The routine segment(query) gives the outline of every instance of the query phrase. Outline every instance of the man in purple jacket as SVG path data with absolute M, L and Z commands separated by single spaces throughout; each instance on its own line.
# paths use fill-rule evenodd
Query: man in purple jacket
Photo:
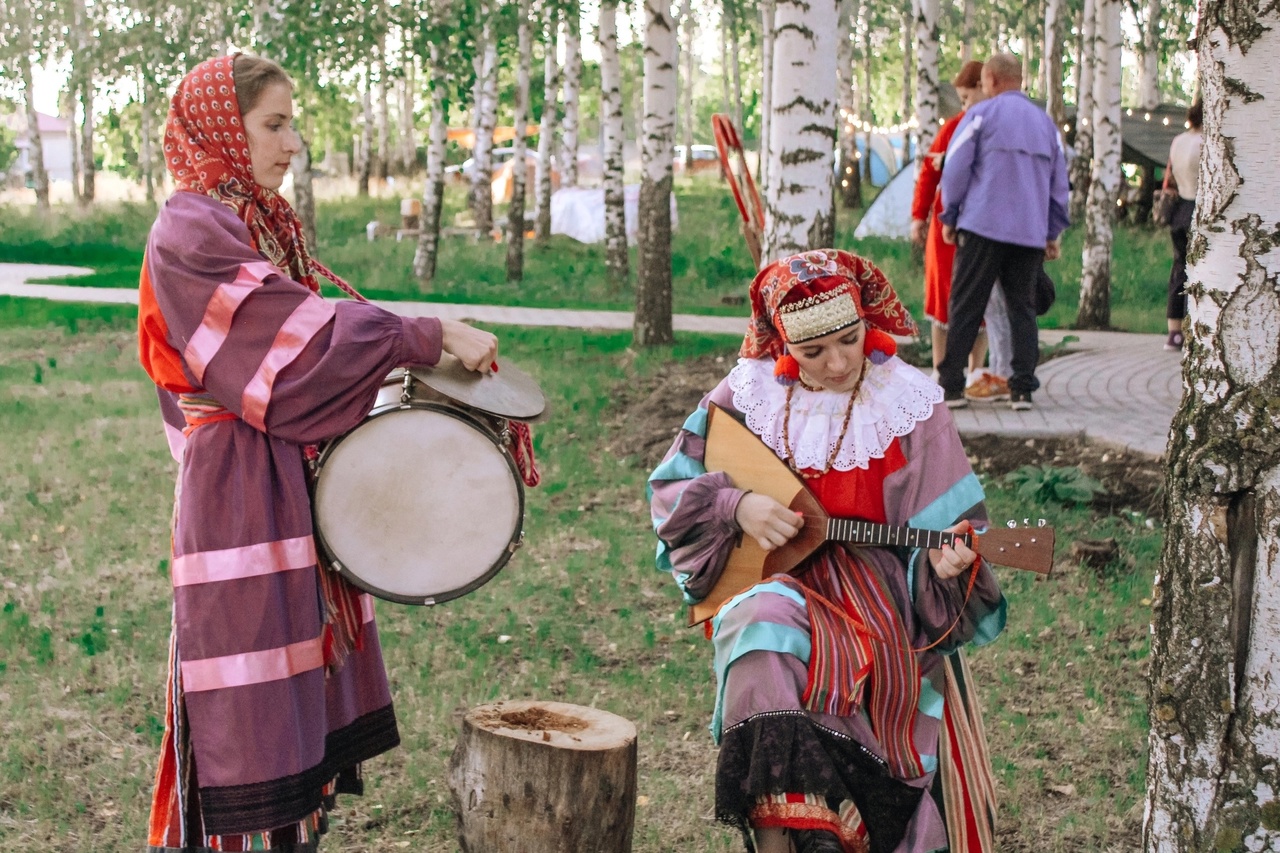
M 947 149 L 941 180 L 943 239 L 958 244 L 953 274 L 946 353 L 937 370 L 948 407 L 959 408 L 968 404 L 963 394 L 967 356 L 977 335 L 994 284 L 998 279 L 1006 297 L 1013 341 L 1011 409 L 1030 410 L 1032 393 L 1040 385 L 1034 374 L 1038 358 L 1038 333 L 1034 298 L 1036 278 L 1043 261 L 1056 259 L 1060 253 L 1059 236 L 1069 223 L 1067 170 L 1061 140 L 1054 122 L 1021 92 L 1021 64 L 1010 54 L 996 54 L 984 64 L 981 83 L 988 98 L 970 108 Z

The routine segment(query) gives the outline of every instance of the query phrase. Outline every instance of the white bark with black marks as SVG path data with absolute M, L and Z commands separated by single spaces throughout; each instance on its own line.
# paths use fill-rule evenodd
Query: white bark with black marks
M 558 107 L 560 84 L 559 69 L 557 59 L 558 31 L 558 15 L 555 6 L 547 4 L 544 23 L 544 94 L 538 146 L 538 161 L 536 169 L 536 185 L 535 240 L 540 244 L 548 244 L 551 234 L 551 197 L 553 190 L 554 153 L 556 149 L 555 139 L 558 122 Z
M 764 200 L 765 228 L 762 261 L 767 262 L 795 252 L 831 246 L 834 241 L 834 150 L 836 139 L 836 66 L 839 0 L 779 0 L 776 7 L 773 67 L 773 111 L 768 149 L 770 183 Z
M 1161 14 L 1163 5 L 1160 0 L 1147 0 L 1146 4 L 1138 62 L 1138 106 L 1144 110 L 1152 110 L 1160 105 L 1159 79 L 1159 57 L 1162 26 Z
M 428 135 L 427 165 L 418 240 L 413 263 L 414 273 L 421 292 L 429 292 L 437 270 L 443 200 L 447 135 L 448 128 L 446 106 L 447 69 L 444 56 L 449 45 L 440 43 L 444 36 L 438 32 L 429 44 L 428 67 L 430 78 L 431 116 Z M 447 10 L 441 10 L 442 17 Z
M 1108 328 L 1110 324 L 1110 298 L 1113 227 L 1122 179 L 1121 164 L 1121 56 L 1123 40 L 1121 26 L 1121 0 L 1095 0 L 1095 20 L 1093 146 L 1092 176 L 1086 211 L 1080 299 L 1076 323 L 1079 328 Z
M 1070 165 L 1070 217 L 1072 222 L 1079 222 L 1084 214 L 1088 196 L 1092 172 L 1094 83 L 1095 51 L 1094 36 L 1096 28 L 1095 0 L 1083 0 L 1079 26 L 1080 35 L 1077 58 L 1076 97 L 1077 106 L 1074 145 L 1075 156 Z
M 916 55 L 916 116 L 918 120 L 916 159 L 918 165 L 933 143 L 939 129 L 939 17 L 940 7 L 939 0 L 913 0 Z
M 530 29 L 530 0 L 518 0 L 517 15 L 517 83 L 514 95 L 513 119 L 512 194 L 508 207 L 506 267 L 508 282 L 521 281 L 523 276 L 526 184 L 527 180 L 526 127 L 529 115 L 530 85 L 530 68 L 532 60 L 532 41 Z
M 32 172 L 38 210 L 47 212 L 50 208 L 49 177 L 44 163 L 43 140 L 39 127 L 38 115 L 33 96 L 34 89 L 32 67 L 35 61 L 28 56 L 20 58 L 20 71 L 22 78 L 29 145 L 29 160 Z
M 1184 397 L 1169 434 L 1164 545 L 1155 589 L 1150 666 L 1150 740 L 1144 834 L 1146 853 L 1280 850 L 1280 476 L 1280 355 L 1275 332 L 1280 326 L 1280 226 L 1275 200 L 1280 197 L 1280 174 L 1275 167 L 1275 129 L 1280 126 L 1280 12 L 1277 6 L 1207 0 L 1200 6 L 1198 60 L 1204 107 L 1204 130 L 1195 217 L 1188 252 L 1186 347 L 1183 363 Z
M 625 218 L 624 155 L 624 134 L 621 76 L 616 20 L 618 0 L 602 0 L 597 40 L 600 46 L 601 54 L 603 160 L 603 181 L 605 204 L 606 266 L 610 289 L 620 289 L 629 279 L 629 260 Z
M 663 345 L 673 342 L 672 313 L 672 223 L 671 211 L 673 164 L 678 75 L 676 66 L 678 37 L 670 0 L 644 0 L 644 114 L 641 139 L 641 183 L 638 216 L 639 245 L 633 339 L 637 346 Z
M 566 14 L 565 58 L 563 90 L 564 114 L 561 124 L 562 131 L 561 146 L 561 187 L 576 187 L 579 181 L 578 166 L 580 123 L 580 97 L 583 62 L 581 52 L 581 11 L 575 2 L 570 4 Z
M 497 7 L 489 0 L 480 6 L 481 26 L 475 59 L 476 81 L 476 102 L 474 108 L 475 119 L 473 127 L 475 134 L 473 171 L 471 177 L 470 202 L 477 237 L 487 237 L 493 228 L 493 207 L 492 194 L 494 133 L 497 121 L 498 97 L 497 87 L 498 65 L 498 45 L 492 21 Z
M 1046 111 L 1060 128 L 1063 123 L 1065 116 L 1063 85 L 1063 20 L 1064 0 L 1046 0 L 1044 23 L 1044 50 L 1042 90 L 1046 104 Z

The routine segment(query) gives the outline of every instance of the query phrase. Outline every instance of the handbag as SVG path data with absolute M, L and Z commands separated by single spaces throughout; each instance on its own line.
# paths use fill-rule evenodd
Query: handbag
M 1180 198 L 1179 193 L 1173 189 L 1162 189 L 1155 194 L 1153 201 L 1152 214 L 1153 220 L 1156 224 L 1168 227 L 1171 223 L 1174 211 Z
M 1152 209 L 1152 219 L 1158 225 L 1168 227 L 1171 223 L 1173 214 L 1180 196 L 1176 187 L 1176 181 L 1171 180 L 1172 176 L 1171 158 L 1166 166 L 1164 179 L 1161 189 L 1154 194 Z

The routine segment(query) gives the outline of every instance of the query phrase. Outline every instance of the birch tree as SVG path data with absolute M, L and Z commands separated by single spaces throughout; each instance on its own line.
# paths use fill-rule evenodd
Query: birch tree
M 840 196 L 845 209 L 860 208 L 862 204 L 861 187 L 861 171 L 858 164 L 855 119 L 857 113 L 856 90 L 853 77 L 853 24 L 859 16 L 860 0 L 840 0 L 837 40 L 837 83 L 839 118 L 837 125 L 840 156 Z
M 1280 399 L 1280 355 L 1274 330 L 1280 326 L 1280 232 L 1276 210 L 1280 176 L 1275 168 L 1274 133 L 1280 122 L 1280 9 L 1274 3 L 1207 0 L 1200 5 L 1198 59 L 1205 120 L 1196 209 L 1188 256 L 1187 346 L 1183 360 L 1184 396 L 1171 428 L 1167 460 L 1164 546 L 1155 591 L 1149 676 L 1151 728 L 1143 845 L 1147 853 L 1280 850 L 1280 689 L 1280 427 L 1275 402 Z
M 399 140 L 401 171 L 407 176 L 413 174 L 416 164 L 415 101 L 416 73 L 416 59 L 406 37 L 406 45 L 401 61 L 402 78 L 400 82 L 400 101 Z
M 671 265 L 673 158 L 677 89 L 676 51 L 677 33 L 670 0 L 644 0 L 644 112 L 641 143 L 641 161 L 642 173 L 638 215 L 639 245 L 633 339 L 637 346 L 651 346 L 671 343 L 674 339 L 672 324 L 672 269 Z
M 38 210 L 46 213 L 50 208 L 49 181 L 43 158 L 43 141 L 34 100 L 33 67 L 36 62 L 35 36 L 36 28 L 29 0 L 7 0 L 0 3 L 0 44 L 4 49 L 0 62 L 0 70 L 7 76 L 12 73 L 20 82 L 28 137 L 28 161 L 32 174 Z
M 479 41 L 474 62 L 477 77 L 474 110 L 475 120 L 473 126 L 475 137 L 473 152 L 473 170 L 471 175 L 470 204 L 477 237 L 487 237 L 493 229 L 493 209 L 492 194 L 494 133 L 497 121 L 498 97 L 497 87 L 498 67 L 498 44 L 493 20 L 496 7 L 494 0 L 482 0 L 478 10 L 480 17 Z
M 939 0 L 913 0 L 916 59 L 916 116 L 918 120 L 916 159 L 918 165 L 933 143 L 939 128 L 939 72 L 938 68 L 939 48 Z
M 507 247 L 506 258 L 507 280 L 512 282 L 523 280 L 526 179 L 527 181 L 526 132 L 529 109 L 531 55 L 532 51 L 529 17 L 531 13 L 530 0 L 518 0 L 517 13 L 517 78 L 513 112 L 514 135 L 512 142 L 512 188 L 507 217 Z
M 624 139 L 621 68 L 618 50 L 617 17 L 618 0 L 601 0 L 598 37 L 601 54 L 601 126 L 603 141 L 603 180 L 605 203 L 606 266 L 611 287 L 620 288 L 629 279 L 629 260 L 625 216 L 624 160 Z
M 1121 61 L 1122 41 L 1120 0 L 1094 0 L 1095 22 L 1093 141 L 1092 177 L 1088 197 L 1080 298 L 1076 324 L 1078 328 L 1108 328 L 1110 324 L 1110 295 L 1113 225 L 1121 178 Z
M 961 53 L 960 57 L 962 65 L 972 60 L 973 56 L 972 50 L 975 0 L 961 0 L 962 9 L 961 14 Z
M 81 183 L 75 194 L 80 204 L 89 205 L 94 201 L 96 193 L 96 173 L 94 143 L 95 101 L 95 55 L 90 36 L 94 24 L 84 0 L 72 0 L 70 7 L 70 28 L 68 33 L 70 53 L 71 70 L 68 81 L 70 104 L 72 146 Z M 77 99 L 79 103 L 79 127 L 77 128 Z
M 366 60 L 363 71 L 363 84 L 361 88 L 362 106 L 362 120 L 357 159 L 357 196 L 368 197 L 373 165 L 374 121 L 373 104 L 372 61 Z
M 581 52 L 581 11 L 577 2 L 573 0 L 566 9 L 565 28 L 565 62 L 563 72 L 563 91 L 564 115 L 561 124 L 562 131 L 561 148 L 563 153 L 561 167 L 561 186 L 576 187 L 579 181 L 578 166 L 580 123 L 580 95 L 583 64 Z
M 1065 0 L 1046 0 L 1044 16 L 1044 47 L 1042 67 L 1042 90 L 1046 103 L 1046 111 L 1060 128 L 1065 120 L 1065 111 L 1063 87 L 1063 24 Z
M 435 277 L 437 266 L 444 190 L 445 164 L 448 125 L 447 106 L 448 69 L 446 63 L 446 53 L 450 50 L 448 28 L 452 17 L 452 0 L 436 0 L 428 29 L 428 68 L 431 103 L 431 116 L 428 134 L 427 167 L 418 240 L 413 262 L 413 270 L 421 291 L 428 292 Z
M 694 92 L 696 68 L 694 48 L 694 42 L 696 34 L 696 19 L 691 10 L 691 0 L 684 0 L 681 12 L 680 25 L 683 36 L 683 44 L 680 49 L 680 56 L 683 67 L 683 83 L 681 88 L 682 106 L 680 112 L 684 158 L 683 165 L 687 174 L 691 174 L 693 165 L 694 126 L 695 121 L 694 106 Z
M 724 0 L 723 6 L 726 41 L 728 48 L 729 73 L 732 81 L 732 97 L 730 114 L 734 120 L 736 128 L 740 135 L 745 133 L 744 123 L 739 36 L 737 0 Z
M 535 228 L 535 240 L 540 244 L 548 243 L 551 236 L 551 200 L 553 179 L 555 143 L 560 82 L 557 58 L 558 34 L 558 14 L 555 6 L 549 2 L 545 4 L 544 31 L 544 98 L 539 132 L 538 157 L 535 174 L 537 186 Z
M 915 80 L 912 70 L 913 60 L 913 45 L 917 34 L 913 25 L 913 12 L 917 0 L 911 0 L 900 12 L 902 60 L 901 83 L 901 106 L 899 114 L 901 121 L 906 122 L 912 113 L 912 91 Z
M 775 0 L 764 0 L 760 5 L 762 33 L 761 44 L 762 71 L 761 82 L 761 128 L 758 165 L 758 181 L 760 192 L 766 193 L 770 178 L 768 167 L 769 160 L 768 147 L 772 117 L 772 97 L 773 49 L 775 38 Z
M 1138 59 L 1138 83 L 1137 90 L 1138 106 L 1146 111 L 1158 107 L 1160 103 L 1159 80 L 1160 37 L 1163 28 L 1161 0 L 1146 0 L 1143 18 L 1140 22 L 1142 29 L 1142 34 Z
M 386 32 L 383 28 L 377 35 L 375 64 L 377 74 L 373 95 L 375 112 L 375 142 L 372 175 L 384 183 L 387 179 L 390 157 L 390 125 L 388 87 L 388 64 L 386 58 Z
M 835 143 L 838 0 L 779 0 L 776 7 L 773 82 L 773 115 L 768 146 L 770 183 L 764 199 L 765 229 L 762 261 L 766 263 L 789 254 L 834 244 L 833 152 Z
M 1095 0 L 1083 0 L 1080 19 L 1076 86 L 1077 100 L 1076 123 L 1074 145 L 1075 155 L 1070 166 L 1070 217 L 1073 222 L 1079 222 L 1084 215 L 1092 174 L 1094 79 L 1094 57 L 1095 53 L 1094 36 L 1096 28 L 1095 9 Z

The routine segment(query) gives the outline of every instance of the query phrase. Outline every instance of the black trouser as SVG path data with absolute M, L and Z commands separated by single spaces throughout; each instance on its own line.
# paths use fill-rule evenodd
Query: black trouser
M 1170 222 L 1170 234 L 1173 245 L 1173 260 L 1168 287 L 1167 318 L 1173 320 L 1182 320 L 1186 313 L 1185 285 L 1187 280 L 1186 263 L 1189 230 L 1192 224 L 1195 204 L 1194 199 L 1188 200 L 1179 198 L 1175 205 Z
M 1007 304 L 1012 340 L 1012 375 L 1009 379 L 1010 391 L 1022 393 L 1034 391 L 1040 386 L 1034 372 L 1039 358 L 1038 335 L 1034 298 L 1036 278 L 1044 260 L 1044 250 L 995 241 L 967 231 L 959 231 L 953 271 L 945 354 L 938 368 L 941 386 L 949 393 L 961 393 L 965 385 L 965 369 L 994 284 L 998 279 Z

